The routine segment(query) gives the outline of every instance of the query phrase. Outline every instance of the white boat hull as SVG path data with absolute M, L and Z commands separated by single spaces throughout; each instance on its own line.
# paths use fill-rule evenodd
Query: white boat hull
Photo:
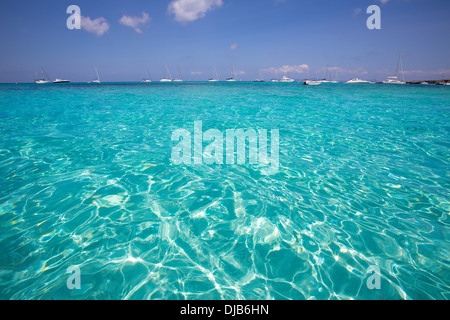
M 406 84 L 406 82 L 398 81 L 384 81 L 383 84 L 390 84 L 401 85 Z
M 302 83 L 305 85 L 309 85 L 316 86 L 321 84 L 323 82 L 319 81 L 316 81 L 306 80 Z
M 356 78 L 346 82 L 346 84 L 368 84 L 372 83 L 370 81 L 362 80 L 358 78 Z

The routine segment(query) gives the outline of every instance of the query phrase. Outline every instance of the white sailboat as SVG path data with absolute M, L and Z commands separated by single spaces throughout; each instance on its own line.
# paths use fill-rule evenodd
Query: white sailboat
M 397 72 L 396 76 L 390 76 L 386 78 L 388 79 L 382 82 L 385 84 L 406 84 L 404 77 L 404 75 L 402 63 L 401 58 L 401 54 L 399 54 L 398 62 L 397 67 Z M 402 76 L 402 80 L 399 80 L 399 76 L 400 72 Z
M 41 65 L 40 69 L 41 67 L 41 72 L 42 78 L 40 79 L 35 79 L 34 82 L 34 83 L 39 84 L 45 84 L 50 83 L 48 76 L 44 69 L 43 69 Z M 37 78 L 37 76 L 35 73 L 36 78 Z
M 237 80 L 235 79 L 235 75 L 234 66 L 232 66 L 232 76 L 231 78 L 227 78 L 226 81 L 229 82 L 236 82 Z
M 95 66 L 95 70 L 97 78 L 96 79 L 91 82 L 93 83 L 99 84 L 101 83 L 99 75 L 96 67 Z
M 327 65 L 326 74 L 324 79 L 320 80 L 318 80 L 322 83 L 331 83 L 331 81 L 327 79 L 329 79 L 328 75 L 329 77 L 329 65 Z M 331 74 L 330 77 L 331 79 Z
M 167 66 L 165 64 L 165 74 L 164 78 L 161 79 L 160 82 L 172 82 L 171 76 L 169 71 L 168 70 Z
M 261 69 L 259 72 L 259 78 L 254 80 L 254 82 L 264 82 L 264 78 L 263 77 Z
M 304 80 L 303 83 L 305 85 L 309 85 L 316 86 L 322 84 L 322 82 L 321 81 L 313 80 Z
M 152 82 L 150 77 L 148 69 L 147 70 L 147 78 L 142 80 L 143 83 L 148 83 Z
M 338 78 L 338 72 L 336 68 L 335 80 L 333 80 L 329 83 L 336 84 L 338 84 L 339 83 Z
M 180 70 L 179 66 L 177 66 L 178 73 L 180 77 L 172 80 L 174 82 L 182 82 L 184 81 Z
M 388 79 L 382 82 L 385 84 L 406 84 L 406 82 L 402 81 L 399 80 L 397 76 L 390 76 L 386 78 Z
M 303 85 L 309 85 L 316 86 L 321 84 L 321 81 L 316 80 L 312 80 L 306 79 L 303 81 Z M 311 77 L 311 71 L 309 67 L 308 68 L 308 73 L 310 79 Z
M 213 66 L 214 73 L 214 77 L 209 79 L 208 81 L 211 82 L 218 82 L 219 80 L 219 79 L 215 66 Z

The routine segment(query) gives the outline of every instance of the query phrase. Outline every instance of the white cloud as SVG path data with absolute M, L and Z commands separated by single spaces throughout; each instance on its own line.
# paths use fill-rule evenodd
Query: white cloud
M 81 20 L 81 28 L 86 31 L 97 35 L 100 36 L 107 32 L 108 31 L 110 26 L 106 19 L 102 17 L 95 19 L 91 20 L 91 18 L 89 17 L 83 17 L 82 15 Z
M 355 8 L 353 11 L 353 17 L 356 18 L 358 16 L 362 13 L 362 9 L 360 8 Z
M 149 16 L 146 12 L 143 12 L 141 17 L 123 15 L 119 21 L 122 25 L 127 26 L 133 28 L 136 32 L 141 34 L 143 32 L 141 28 L 141 26 L 143 26 L 147 24 L 151 20 Z
M 281 74 L 296 73 L 300 74 L 303 73 L 308 72 L 309 68 L 309 66 L 305 64 L 301 64 L 303 65 L 297 65 L 291 66 L 287 65 L 277 68 L 273 67 L 266 69 L 260 71 L 275 74 Z
M 230 50 L 235 50 L 239 47 L 238 43 L 234 43 L 230 46 Z
M 378 0 L 383 4 L 384 4 L 388 2 L 390 0 Z
M 194 21 L 205 16 L 207 12 L 215 9 L 223 5 L 223 0 L 174 0 L 169 4 L 168 11 L 175 16 L 175 20 L 182 23 L 186 23 Z

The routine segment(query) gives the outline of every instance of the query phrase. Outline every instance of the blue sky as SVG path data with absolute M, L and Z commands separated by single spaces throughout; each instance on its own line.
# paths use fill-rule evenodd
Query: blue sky
M 288 76 L 299 80 L 311 77 L 323 78 L 328 64 L 341 81 L 357 76 L 369 80 L 383 80 L 389 75 L 395 74 L 399 52 L 403 53 L 403 64 L 407 80 L 450 78 L 450 0 L 209 0 L 132 0 L 126 1 L 104 0 L 54 0 L 0 1 L 0 82 L 31 82 L 42 65 L 52 80 L 57 77 L 79 82 L 95 79 L 95 65 L 103 81 L 139 81 L 146 77 L 147 67 L 153 80 L 159 80 L 164 74 L 165 63 L 175 78 L 178 65 L 185 80 L 205 80 L 211 77 L 215 65 L 221 79 L 229 77 L 233 64 L 240 80 L 252 80 L 258 77 L 261 69 L 265 79 L 280 78 L 287 72 Z M 66 27 L 67 7 L 72 4 L 80 6 L 82 18 L 82 30 L 70 30 Z M 381 30 L 370 30 L 366 27 L 367 7 L 373 4 L 381 7 Z

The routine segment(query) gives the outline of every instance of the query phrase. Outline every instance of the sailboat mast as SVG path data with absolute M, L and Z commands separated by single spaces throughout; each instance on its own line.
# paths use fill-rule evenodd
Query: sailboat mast
M 216 68 L 217 67 L 213 66 L 215 78 L 217 81 L 219 80 L 218 75 L 216 69 Z
M 402 55 L 400 52 L 399 56 L 397 70 L 397 79 L 399 76 L 400 70 L 402 75 L 402 79 L 403 83 L 405 81 L 403 68 L 402 64 L 401 55 Z
M 183 80 L 183 77 L 179 66 L 177 66 L 177 69 L 181 80 Z
M 49 81 L 49 78 L 47 74 L 41 65 L 41 72 L 43 76 L 45 75 L 47 81 Z
M 169 70 L 168 69 L 166 64 L 165 66 L 165 73 L 166 71 L 165 78 L 168 79 L 172 79 L 172 77 Z M 169 76 L 169 78 L 166 77 Z
M 100 80 L 99 75 L 96 67 L 95 68 L 97 79 L 99 82 Z

